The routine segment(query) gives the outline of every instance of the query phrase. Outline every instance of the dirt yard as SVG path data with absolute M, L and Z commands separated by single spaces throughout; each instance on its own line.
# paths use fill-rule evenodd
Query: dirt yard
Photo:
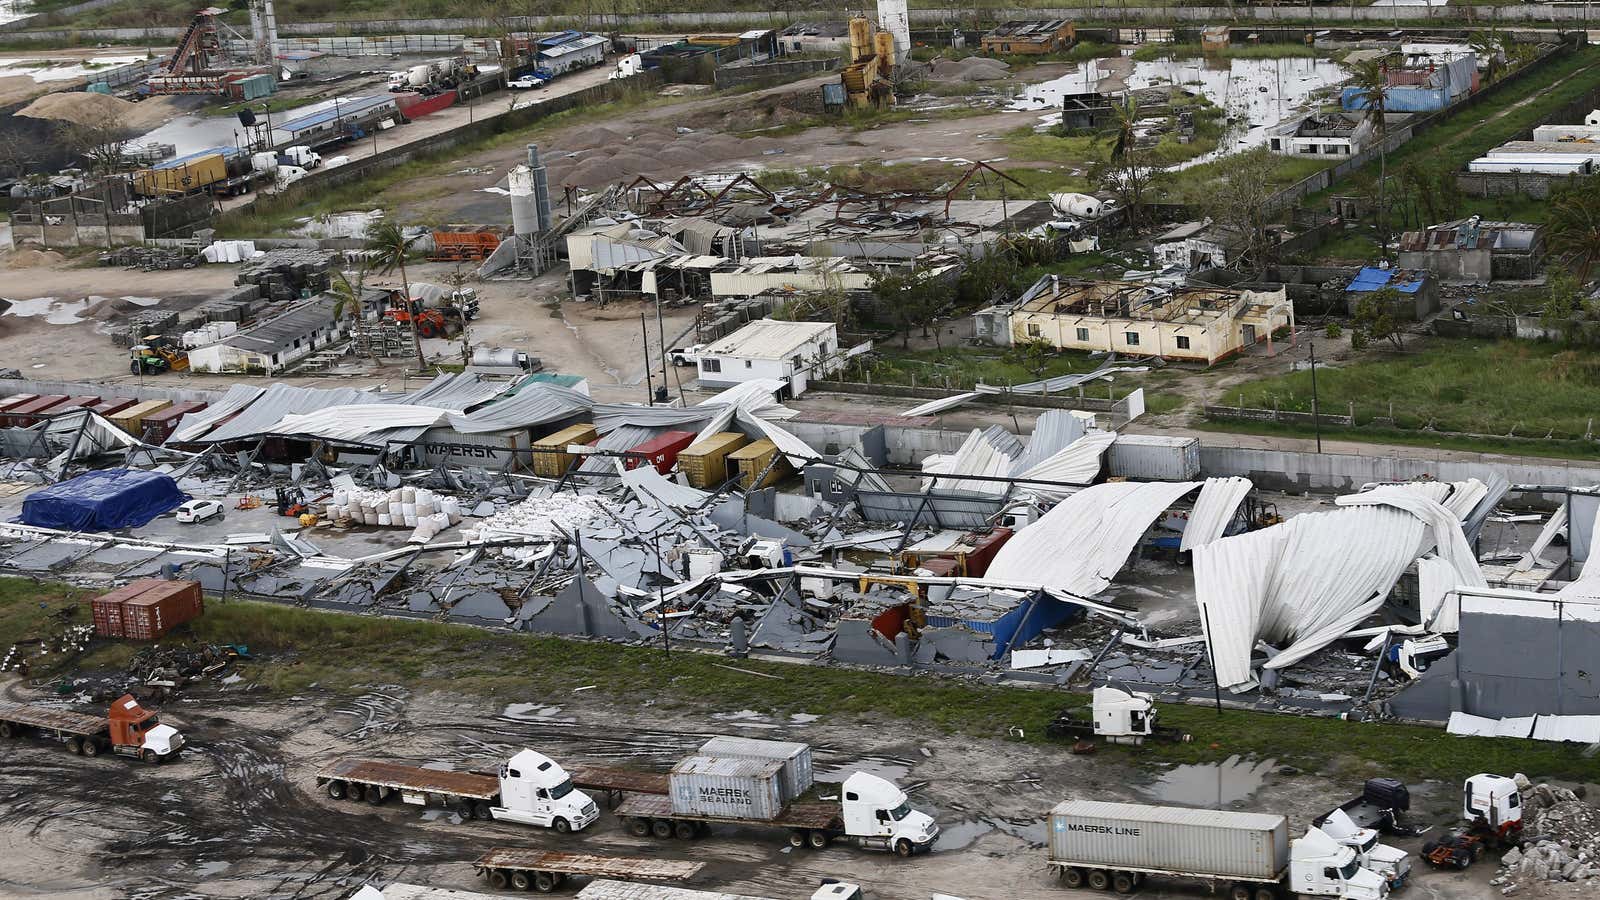
M 1258 760 L 1150 771 L 1094 756 L 1073 756 L 1063 747 L 962 739 L 894 724 L 837 720 L 825 710 L 783 721 L 706 702 L 703 712 L 687 716 L 647 707 L 618 708 L 591 695 L 473 698 L 441 690 L 417 695 L 378 685 L 355 697 L 314 690 L 285 700 L 262 700 L 234 689 L 200 688 L 162 712 L 186 733 L 190 748 L 178 763 L 152 768 L 120 758 L 85 759 L 27 737 L 2 746 L 5 776 L 0 803 L 0 894 L 78 900 L 212 898 L 334 900 L 370 878 L 483 890 L 470 862 L 493 845 L 692 859 L 708 864 L 691 886 L 766 897 L 804 898 L 824 876 L 860 882 L 879 900 L 924 900 L 936 892 L 972 900 L 1013 900 L 1077 896 L 1056 883 L 1045 866 L 1045 817 L 1053 803 L 1069 797 L 1177 802 L 1286 812 L 1294 829 L 1341 798 L 1347 787 Z M 631 837 L 608 812 L 583 835 L 571 836 L 510 824 L 460 821 L 447 811 L 333 801 L 314 784 L 319 767 L 344 756 L 376 757 L 446 769 L 489 770 L 523 746 L 545 751 L 559 760 L 664 771 L 677 758 L 716 733 L 796 740 L 813 744 L 820 778 L 837 781 L 857 768 L 897 780 L 941 824 L 942 834 L 933 855 L 909 860 L 839 846 L 823 851 L 791 850 L 780 837 L 757 830 L 721 830 L 691 845 Z M 1485 898 L 1493 868 L 1485 864 L 1462 873 L 1419 871 L 1409 892 L 1428 898 Z M 1447 821 L 1455 792 L 1422 785 L 1424 815 Z M 1164 879 L 1144 890 L 1145 897 L 1203 897 L 1203 887 Z M 3 692 L 11 699 L 38 700 L 44 693 L 12 681 Z

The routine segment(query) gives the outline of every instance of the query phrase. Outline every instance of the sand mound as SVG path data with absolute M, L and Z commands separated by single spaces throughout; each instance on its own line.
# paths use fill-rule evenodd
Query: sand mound
M 973 82 L 999 80 L 1007 77 L 1010 66 L 1003 61 L 984 57 L 973 56 L 958 60 L 935 60 L 930 69 L 930 77 L 940 81 L 959 82 Z
M 24 268 L 55 266 L 62 263 L 65 258 L 61 253 L 51 250 L 23 249 L 11 253 L 3 257 L 4 267 L 17 269 Z
M 661 163 L 653 156 L 626 150 L 611 157 L 610 164 L 630 176 L 643 175 L 651 175 L 663 169 Z
M 129 127 L 141 127 L 156 123 L 165 117 L 166 109 L 163 105 L 134 103 L 107 95 L 87 92 L 58 92 L 41 97 L 17 112 L 17 115 L 40 119 L 63 121 L 86 125 L 118 120 Z

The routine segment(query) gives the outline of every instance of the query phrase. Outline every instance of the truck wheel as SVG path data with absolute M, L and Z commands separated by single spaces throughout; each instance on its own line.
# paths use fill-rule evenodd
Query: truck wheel
M 789 831 L 788 838 L 791 847 L 798 848 L 803 847 L 806 842 L 806 831 L 797 829 Z
M 481 801 L 473 803 L 473 818 L 482 821 L 492 821 L 493 817 L 488 803 Z
M 692 840 L 696 835 L 695 823 L 681 821 L 674 824 L 673 832 L 676 839 L 685 841 Z
M 386 789 L 379 786 L 369 786 L 366 792 L 366 799 L 369 804 L 375 806 L 382 805 L 387 798 Z
M 650 824 L 648 820 L 641 818 L 633 818 L 628 820 L 627 825 L 628 831 L 633 835 L 637 837 L 644 837 L 650 834 L 651 830 Z
M 16 736 L 16 730 L 14 725 L 9 722 L 0 722 L 0 738 L 9 739 Z
M 668 839 L 672 837 L 674 831 L 672 821 L 662 819 L 658 819 L 651 822 L 651 827 L 653 836 L 658 839 Z
M 468 801 L 457 801 L 453 806 L 453 811 L 463 822 L 472 820 L 472 804 Z
M 508 871 L 501 869 L 492 869 L 488 874 L 488 881 L 492 887 L 503 890 L 507 888 L 510 882 L 510 877 Z
M 571 832 L 571 825 L 567 819 L 558 817 L 553 821 L 552 826 L 555 831 L 560 834 L 566 834 Z
M 1087 882 L 1090 888 L 1101 891 L 1105 890 L 1109 887 L 1111 879 L 1109 873 L 1103 870 L 1097 869 L 1092 869 L 1087 874 Z
M 68 752 L 77 755 L 82 755 L 84 751 L 82 740 L 77 738 L 69 738 L 65 745 Z
M 1075 867 L 1067 867 L 1062 870 L 1061 874 L 1061 878 L 1065 886 L 1075 889 L 1082 887 L 1085 881 L 1085 873 L 1081 868 Z
M 350 800 L 357 802 L 364 800 L 366 795 L 366 787 L 358 783 L 354 783 L 349 786 L 347 795 Z
M 1270 886 L 1261 886 L 1256 889 L 1254 893 L 1255 900 L 1278 900 L 1278 893 L 1276 889 Z
M 347 787 L 344 781 L 334 780 L 325 785 L 329 798 L 336 800 L 341 800 L 345 798 L 347 791 Z
M 532 886 L 533 880 L 529 873 L 522 871 L 514 871 L 511 875 L 511 885 L 513 889 L 520 891 L 528 891 Z
M 543 893 L 548 893 L 555 889 L 557 882 L 557 876 L 551 873 L 543 872 L 539 872 L 535 874 L 534 883 L 534 887 L 536 891 Z
M 829 835 L 824 831 L 816 830 L 811 832 L 808 837 L 808 842 L 811 848 L 820 850 L 828 847 L 830 840 Z
M 908 858 L 912 856 L 914 848 L 910 841 L 905 839 L 897 841 L 894 848 L 896 855 L 902 858 Z
M 82 752 L 84 756 L 92 758 L 98 756 L 100 752 L 100 747 L 98 741 L 93 738 L 85 738 L 82 744 Z
M 147 749 L 142 752 L 141 757 L 142 761 L 148 765 L 159 765 L 163 760 L 152 750 Z
M 1135 887 L 1135 883 L 1132 875 L 1122 872 L 1118 872 L 1113 875 L 1112 880 L 1112 886 L 1114 891 L 1120 894 L 1128 894 L 1133 892 Z
M 1234 884 L 1230 889 L 1229 896 L 1231 900 L 1252 900 L 1252 889 L 1250 885 L 1244 884 Z
M 1452 863 L 1455 868 L 1464 870 L 1470 866 L 1473 860 L 1472 854 L 1464 850 L 1457 850 L 1452 857 Z

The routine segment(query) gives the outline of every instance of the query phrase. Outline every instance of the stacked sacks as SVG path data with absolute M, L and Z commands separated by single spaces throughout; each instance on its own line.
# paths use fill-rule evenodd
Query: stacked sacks
M 410 541 L 425 542 L 440 532 L 460 523 L 462 516 L 460 504 L 456 498 L 438 495 L 424 488 L 402 487 L 387 491 L 335 491 L 327 508 L 327 515 L 335 520 L 348 519 L 358 524 L 386 527 L 407 527 L 415 529 Z

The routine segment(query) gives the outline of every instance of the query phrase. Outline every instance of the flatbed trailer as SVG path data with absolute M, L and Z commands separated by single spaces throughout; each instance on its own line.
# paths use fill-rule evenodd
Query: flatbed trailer
M 407 804 L 426 806 L 444 806 L 452 808 L 464 819 L 491 819 L 490 810 L 500 794 L 499 778 L 491 774 L 434 770 L 397 763 L 373 760 L 347 759 L 336 761 L 316 775 L 317 784 L 323 787 L 332 799 L 364 800 L 373 805 L 381 805 L 396 794 Z
M 817 849 L 825 848 L 834 838 L 845 835 L 844 823 L 837 805 L 823 802 L 794 802 L 785 807 L 773 819 L 758 819 L 674 813 L 670 796 L 631 794 L 614 810 L 623 824 L 634 836 L 653 836 L 659 839 L 676 838 L 686 840 L 704 836 L 713 825 L 724 825 L 787 830 L 790 845 L 794 847 L 810 846 Z
M 603 856 L 531 849 L 497 847 L 489 850 L 474 864 L 478 874 L 486 878 L 492 887 L 548 892 L 560 887 L 569 877 L 580 876 L 634 880 L 683 881 L 693 877 L 704 867 L 703 863 L 682 861 Z
M 125 695 L 114 702 L 109 716 L 95 716 L 57 708 L 0 700 L 0 738 L 8 739 L 30 733 L 63 743 L 74 754 L 92 757 L 108 752 L 129 756 L 154 764 L 176 757 L 184 745 L 182 737 L 175 729 L 161 724 L 153 712 L 143 709 L 131 695 Z
M 606 796 L 608 808 L 615 809 L 626 794 L 638 794 L 666 796 L 669 791 L 669 779 L 666 774 L 607 767 L 579 765 L 569 770 L 574 785 L 582 790 L 603 792 Z

